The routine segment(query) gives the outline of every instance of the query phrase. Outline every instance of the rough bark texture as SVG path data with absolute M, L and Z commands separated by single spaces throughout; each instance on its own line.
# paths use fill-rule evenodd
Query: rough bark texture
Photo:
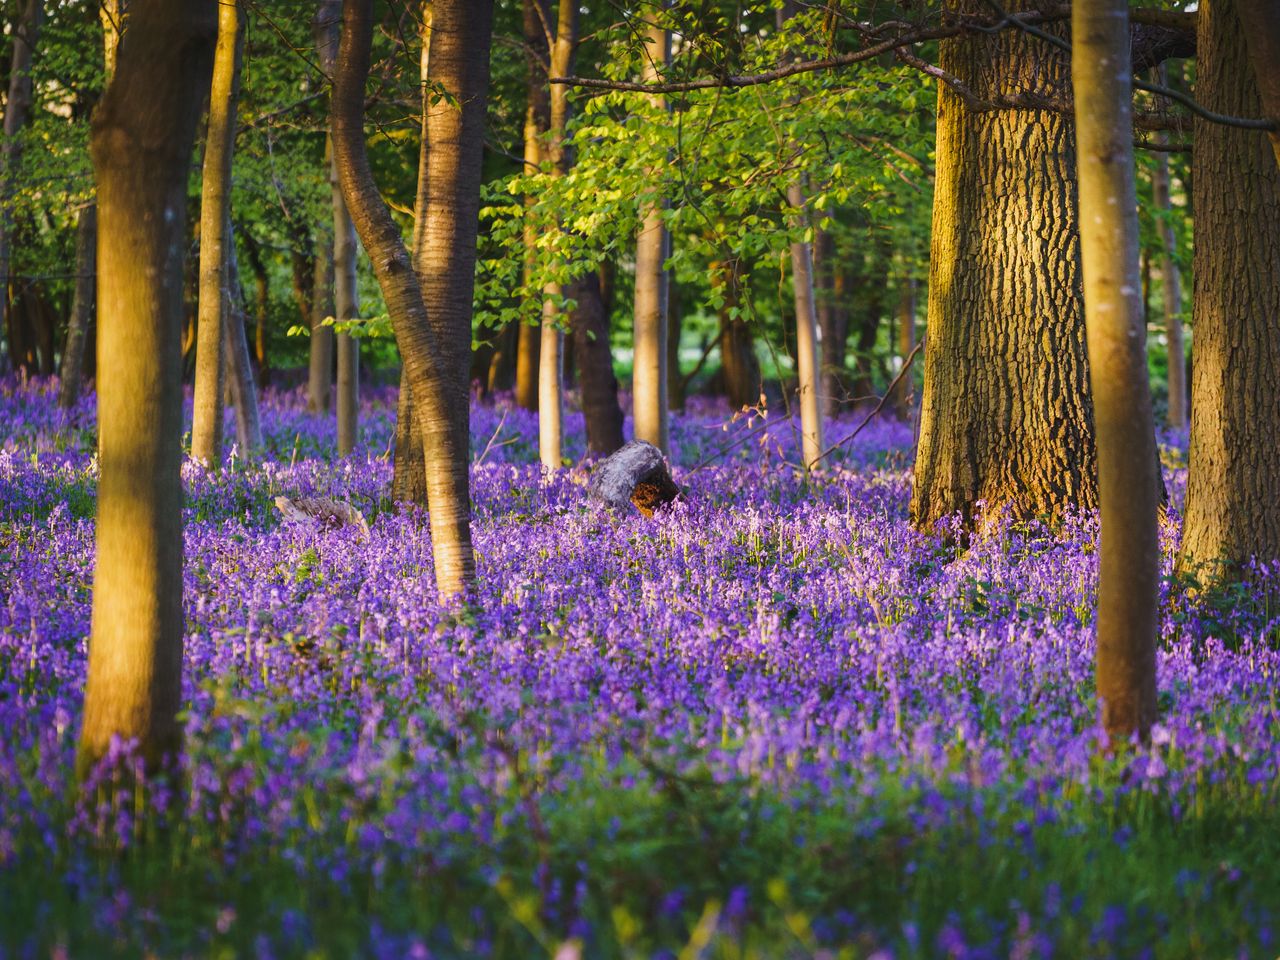
M 1161 269 L 1163 308 L 1168 360 L 1168 406 L 1166 422 L 1170 427 L 1179 429 L 1187 426 L 1188 404 L 1184 339 L 1181 315 L 1182 306 L 1180 273 L 1176 259 L 1176 236 L 1172 225 L 1167 218 L 1172 208 L 1170 200 L 1170 174 L 1167 154 L 1159 153 L 1155 159 L 1156 166 L 1153 175 L 1153 193 L 1156 207 L 1164 216 L 1158 224 L 1162 244 Z
M 196 374 L 194 392 L 192 435 L 192 457 L 212 467 L 221 462 L 223 435 L 223 402 L 226 385 L 225 325 L 227 321 L 229 222 L 230 189 L 243 37 L 241 10 L 237 0 L 220 0 L 217 41 L 209 102 L 207 132 L 202 172 Z
M 1113 741 L 1122 743 L 1135 734 L 1145 739 L 1156 713 L 1155 659 L 1159 558 L 1157 514 L 1160 482 L 1149 391 L 1139 263 L 1139 233 L 1134 168 L 1127 0 L 1072 0 L 1072 74 L 1079 156 L 1079 202 L 1089 364 L 1096 425 L 1100 517 L 1096 681 L 1103 725 Z
M 11 322 L 8 318 L 13 224 L 11 216 L 10 200 L 21 159 L 21 141 L 17 138 L 30 113 L 32 97 L 31 66 L 43 13 L 43 0 L 19 0 L 18 14 L 13 26 L 13 39 L 10 58 L 10 74 L 3 125 L 4 138 L 0 145 L 0 333 L 8 334 L 12 341 Z M 7 362 L 0 352 L 0 373 Z
M 1235 0 L 1235 9 L 1241 24 L 1258 93 L 1262 114 L 1273 121 L 1278 127 L 1268 132 L 1276 163 L 1280 166 L 1280 9 L 1274 0 Z
M 663 451 L 669 450 L 669 406 L 667 364 L 669 278 L 664 266 L 669 254 L 669 235 L 663 219 L 665 198 L 657 198 L 644 215 L 636 243 L 634 310 L 633 418 L 635 438 L 650 442 Z M 659 79 L 662 71 L 671 59 L 671 35 L 656 24 L 649 29 L 645 42 L 648 50 L 644 79 L 651 82 Z M 663 109 L 664 97 L 652 97 L 654 108 Z M 653 171 L 655 182 L 662 182 L 658 171 Z
M 337 321 L 348 321 L 359 317 L 359 308 L 357 286 L 357 244 L 355 230 L 344 201 L 335 166 L 330 162 L 331 201 L 333 226 L 334 316 Z M 337 451 L 340 457 L 350 455 L 358 439 L 359 371 L 359 340 L 350 334 L 339 332 L 336 336 L 337 370 Z M 341 17 L 341 3 L 327 0 L 318 9 L 313 25 L 318 56 L 322 69 L 332 76 L 338 45 L 338 34 Z
M 1097 505 L 1096 460 L 1092 408 L 1088 393 L 1075 188 L 1077 156 L 1069 119 L 1049 111 L 1016 110 L 970 113 L 947 85 L 939 84 L 937 162 L 929 288 L 929 337 L 911 513 L 914 524 L 924 528 L 957 511 L 969 522 L 979 520 L 979 501 L 987 515 L 1006 507 L 1019 517 L 1060 517 L 1065 509 Z M 941 41 L 941 66 L 983 97 L 1024 92 L 1060 101 L 1070 80 L 1065 54 L 1045 42 L 1012 30 L 993 36 L 975 35 Z M 979 0 L 964 0 L 959 11 L 984 15 L 990 10 Z
M 445 0 L 430 4 L 430 77 L 450 94 L 429 105 L 426 120 L 429 195 L 424 208 L 426 241 L 416 273 L 397 227 L 380 196 L 369 165 L 363 130 L 364 87 L 368 76 L 372 30 L 372 0 L 344 0 L 344 26 L 334 77 L 332 128 L 334 152 L 344 197 L 363 244 L 368 250 L 391 317 L 409 385 L 414 419 L 422 440 L 436 581 L 443 601 L 459 596 L 475 576 L 470 533 L 468 406 L 468 369 L 482 141 L 492 19 L 492 3 Z M 419 283 L 419 273 L 429 280 L 425 287 Z
M 99 368 L 112 372 L 98 386 L 99 464 L 92 630 L 78 766 L 82 774 L 107 752 L 114 737 L 136 741 L 153 769 L 179 750 L 182 648 L 181 407 L 180 350 L 187 177 L 201 101 L 209 84 L 217 14 L 212 0 L 132 0 L 129 29 L 121 41 L 116 72 L 95 115 L 90 145 L 98 184 L 99 245 L 98 330 Z
M 1280 336 L 1280 173 L 1264 134 L 1197 121 L 1193 156 L 1196 238 L 1193 269 L 1194 378 L 1189 473 L 1181 564 L 1211 582 L 1238 575 L 1240 564 L 1255 556 L 1265 561 L 1280 559 Z M 1259 96 L 1233 0 L 1211 0 L 1200 5 L 1196 99 L 1209 109 L 1241 116 L 1258 116 Z
M 77 226 L 76 257 L 76 281 L 67 337 L 62 359 L 59 393 L 59 405 L 65 409 L 71 408 L 78 400 L 83 379 L 85 350 L 89 328 L 93 320 L 96 294 L 96 280 L 97 212 L 95 203 L 91 202 L 79 212 Z
M 671 477 L 661 450 L 648 442 L 638 440 L 627 444 L 599 463 L 592 472 L 588 485 L 588 496 L 618 510 L 628 510 L 632 505 L 647 517 L 651 517 L 655 510 L 680 498 L 682 493 Z
M 577 303 L 572 313 L 574 354 L 580 373 L 580 383 L 588 452 L 597 455 L 608 455 L 619 449 L 624 444 L 623 427 L 624 417 L 618 398 L 619 385 L 614 372 L 609 341 L 609 318 L 603 301 L 599 273 L 592 272 L 576 280 L 567 287 L 567 295 Z
M 226 227 L 227 245 L 227 312 L 225 325 L 228 388 L 235 411 L 237 444 L 242 455 L 259 450 L 263 444 L 258 400 L 248 345 L 243 295 L 232 226 L 229 221 Z

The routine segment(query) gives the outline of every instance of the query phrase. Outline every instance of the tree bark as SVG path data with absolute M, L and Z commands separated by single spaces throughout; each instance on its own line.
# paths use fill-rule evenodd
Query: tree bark
M 1194 378 L 1189 472 L 1181 564 L 1208 585 L 1238 578 L 1251 556 L 1265 562 L 1280 559 L 1280 356 L 1280 172 L 1261 133 L 1196 120 L 1193 148 L 1195 229 L 1193 280 Z M 1256 117 L 1261 102 L 1235 0 L 1210 0 L 1199 7 L 1196 99 L 1210 110 Z
M 1133 155 L 1130 51 L 1127 0 L 1074 0 L 1072 7 L 1072 74 L 1079 156 L 1079 204 L 1089 366 L 1096 425 L 1100 517 L 1096 681 L 1103 725 L 1114 745 L 1136 734 L 1145 740 L 1156 713 L 1155 658 L 1159 561 L 1157 514 L 1160 482 L 1149 390 L 1139 268 L 1139 233 Z
M 635 439 L 649 442 L 665 453 L 669 452 L 669 404 L 667 362 L 669 283 L 665 262 L 669 257 L 670 238 L 663 217 L 667 200 L 659 195 L 644 214 L 636 245 L 634 311 L 634 354 L 632 403 Z M 671 58 L 671 35 L 658 24 L 649 27 L 645 41 L 648 50 L 644 76 L 646 82 L 658 81 Z M 653 109 L 671 109 L 660 95 L 651 98 Z M 660 171 L 650 171 L 654 182 L 661 182 Z
M 226 227 L 228 272 L 227 315 L 225 324 L 228 385 L 235 411 L 237 443 L 242 454 L 258 451 L 263 445 L 259 406 L 248 346 L 243 293 L 240 277 L 233 229 L 229 221 Z
M 370 254 L 395 330 L 409 383 L 413 415 L 422 437 L 432 543 L 438 589 L 443 602 L 461 595 L 474 578 L 475 567 L 469 528 L 468 368 L 479 200 L 480 165 L 493 7 L 489 1 L 439 0 L 431 5 L 430 58 L 432 80 L 450 94 L 428 105 L 426 120 L 429 198 L 425 206 L 425 242 L 415 271 L 398 229 L 379 194 L 369 166 L 363 130 L 364 87 L 368 75 L 372 34 L 372 0 L 343 0 L 344 27 L 334 77 L 332 128 L 334 152 L 343 194 L 363 244 Z M 429 278 L 425 290 L 418 275 Z
M 1184 337 L 1181 316 L 1182 305 L 1180 272 L 1176 261 L 1177 245 L 1175 231 L 1168 219 L 1172 211 L 1170 196 L 1170 173 L 1167 153 L 1156 153 L 1153 177 L 1153 190 L 1155 205 L 1160 216 L 1158 227 L 1162 245 L 1161 264 L 1161 280 L 1167 352 L 1168 409 L 1166 421 L 1169 427 L 1180 429 L 1187 427 L 1188 401 L 1186 375 Z
M 736 315 L 734 309 L 739 305 L 741 280 L 737 260 L 712 263 L 710 270 L 724 287 L 724 302 L 719 312 L 720 334 L 721 371 L 725 393 L 733 409 L 758 405 L 761 401 L 762 387 L 759 363 L 755 350 L 752 332 L 740 314 Z
M 221 464 L 226 363 L 224 326 L 228 315 L 228 247 L 232 241 L 228 232 L 231 176 L 243 41 L 243 26 L 239 0 L 219 0 L 218 34 L 208 112 L 208 122 L 202 176 L 196 370 L 192 430 L 192 457 L 213 468 Z
M 32 105 L 31 65 L 43 14 L 43 0 L 19 0 L 19 13 L 13 25 L 9 83 L 5 108 L 3 129 L 4 137 L 0 147 L 0 332 L 8 334 L 12 342 L 11 321 L 8 315 L 11 289 L 12 216 L 10 199 L 14 191 L 14 181 L 20 168 L 22 147 L 18 134 L 27 121 Z M 0 373 L 8 361 L 0 351 Z
M 1235 0 L 1236 12 L 1241 24 L 1256 85 L 1262 114 L 1279 126 L 1268 133 L 1276 163 L 1280 166 L 1280 12 L 1274 0 Z
M 308 366 L 308 411 L 314 414 L 327 414 L 331 408 L 334 361 L 334 329 L 323 321 L 335 314 L 334 293 L 334 266 L 332 241 L 327 232 L 319 231 L 316 238 L 315 256 L 311 272 L 312 289 L 306 304 L 310 310 L 308 320 L 310 335 Z
M 59 406 L 66 410 L 72 408 L 79 398 L 83 378 L 85 351 L 89 327 L 93 321 L 96 292 L 96 279 L 97 211 L 95 202 L 90 202 L 79 212 L 77 227 L 76 260 L 76 282 L 66 341 L 63 354 L 59 390 Z
M 544 0 L 523 0 L 522 8 L 523 30 L 526 58 L 526 112 L 523 133 L 524 155 L 524 173 L 537 173 L 544 158 L 542 141 L 550 123 L 549 85 L 545 81 L 545 70 L 538 54 L 549 55 L 545 34 L 542 27 L 542 18 L 548 15 Z M 537 411 L 539 402 L 539 374 L 541 334 L 538 322 L 522 323 L 518 335 L 516 366 L 516 403 L 525 410 Z M 526 224 L 523 236 L 525 249 L 524 286 L 529 287 L 533 254 L 537 238 L 537 228 L 531 222 Z M 526 206 L 531 205 L 534 198 L 526 197 Z
M 98 330 L 99 368 L 111 372 L 98 383 L 99 465 L 92 624 L 84 712 L 77 766 L 82 775 L 107 753 L 113 738 L 136 742 L 151 769 L 159 769 L 181 749 L 181 727 L 177 717 L 181 696 L 182 639 L 181 412 L 180 350 L 187 182 L 200 106 L 209 84 L 216 24 L 215 5 L 209 0 L 132 0 L 129 29 L 121 41 L 116 72 L 93 118 L 91 148 L 98 186 L 99 243 Z
M 572 282 L 567 289 L 567 295 L 577 303 L 573 311 L 574 356 L 578 364 L 588 452 L 595 455 L 609 455 L 623 446 L 623 415 L 618 399 L 618 381 L 614 372 L 609 342 L 609 317 L 604 304 L 599 273 L 593 271 Z
M 1075 187 L 1076 149 L 1069 119 L 1052 112 L 1028 109 L 972 113 L 947 84 L 938 85 L 937 164 L 930 264 L 928 317 L 930 348 L 927 354 L 911 512 L 913 523 L 925 528 L 958 511 L 969 524 L 1007 507 L 1016 517 L 1060 518 L 1067 508 L 1097 506 L 1096 458 L 1092 406 L 1088 391 Z M 1060 101 L 1070 79 L 1067 57 L 1056 47 L 1013 30 L 993 36 L 973 35 L 941 41 L 940 66 L 985 98 L 1013 89 Z M 986 15 L 990 11 L 980 0 L 963 0 L 957 12 Z
M 915 327 L 916 295 L 916 283 L 914 278 L 904 272 L 899 281 L 898 323 L 897 327 L 898 353 L 900 359 L 904 365 L 916 346 Z M 914 378 L 909 374 L 902 379 L 894 398 L 895 408 L 900 419 L 911 420 L 914 403 Z

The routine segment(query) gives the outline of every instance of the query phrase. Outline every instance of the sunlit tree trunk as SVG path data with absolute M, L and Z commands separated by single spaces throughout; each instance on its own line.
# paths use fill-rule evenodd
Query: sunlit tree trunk
M 1177 248 L 1175 231 L 1168 219 L 1172 209 L 1170 199 L 1170 173 L 1167 153 L 1158 153 L 1155 159 L 1156 166 L 1153 175 L 1153 191 L 1155 204 L 1161 216 L 1158 225 L 1162 245 L 1161 266 L 1161 280 L 1168 362 L 1168 401 L 1167 424 L 1174 428 L 1186 428 L 1188 404 L 1184 339 L 1181 315 L 1182 306 L 1180 273 L 1176 259 Z
M 1079 158 L 1080 231 L 1089 364 L 1096 426 L 1100 518 L 1096 677 L 1103 724 L 1113 743 L 1148 734 L 1156 709 L 1155 658 L 1159 564 L 1157 517 L 1160 490 L 1148 378 L 1139 268 L 1139 233 L 1134 172 L 1129 28 L 1126 0 L 1074 0 L 1072 7 L 1072 73 Z
M 214 468 L 221 462 L 226 363 L 224 326 L 228 310 L 228 248 L 232 241 L 227 230 L 238 93 L 243 41 L 242 17 L 239 0 L 220 0 L 217 38 L 202 176 L 196 369 L 192 431 L 192 457 Z
M 232 226 L 229 221 L 226 227 L 228 268 L 227 314 L 224 326 L 226 342 L 228 385 L 235 411 L 238 446 L 242 453 L 254 452 L 262 447 L 261 422 L 257 394 L 248 345 L 243 295 Z
M 924 528 L 957 511 L 971 522 L 979 520 L 979 502 L 988 515 L 1007 507 L 1018 517 L 1060 517 L 1067 508 L 1097 505 L 1096 459 L 1092 407 L 1088 392 L 1075 188 L 1076 148 L 1069 118 L 1047 111 L 1024 109 L 972 113 L 945 84 L 939 84 L 937 158 L 928 301 L 929 334 L 911 512 L 913 523 Z M 1068 58 L 1054 46 L 1015 30 L 992 36 L 973 34 L 940 42 L 940 65 L 982 97 L 1010 91 L 1061 100 L 1069 82 Z M 991 9 L 979 0 L 963 0 L 956 12 L 988 16 Z
M 1249 557 L 1271 562 L 1280 558 L 1280 338 L 1280 170 L 1263 133 L 1196 120 L 1193 148 L 1195 233 L 1192 294 L 1194 343 L 1190 460 L 1181 563 L 1210 584 L 1237 577 Z M 1209 0 L 1199 6 L 1195 98 L 1208 109 L 1237 116 L 1255 117 L 1261 114 L 1258 89 L 1246 49 L 1246 34 L 1236 14 L 1238 0 Z
M 548 50 L 539 10 L 546 16 L 547 12 L 544 0 L 523 0 L 522 10 L 526 63 L 526 111 L 523 132 L 524 174 L 536 173 L 543 159 L 542 140 L 550 122 L 549 88 L 543 67 L 536 52 Z M 538 409 L 539 395 L 539 363 L 541 334 L 539 324 L 526 322 L 522 316 L 518 334 L 516 366 L 516 402 L 522 408 L 533 411 Z M 527 289 L 530 279 L 530 263 L 537 238 L 537 227 L 530 222 L 524 228 L 525 259 L 524 266 L 524 284 Z M 527 205 L 534 201 L 531 197 L 526 200 Z
M 18 14 L 12 25 L 13 40 L 10 51 L 10 75 L 4 115 L 3 140 L 0 144 L 0 332 L 8 334 L 12 343 L 11 319 L 8 315 L 13 227 L 10 201 L 21 160 L 21 141 L 17 138 L 30 113 L 32 100 L 31 70 L 34 50 L 43 16 L 43 0 L 18 0 Z M 0 373 L 8 367 L 7 354 L 0 350 Z
M 96 202 L 91 201 L 79 212 L 77 227 L 76 258 L 76 280 L 66 342 L 62 359 L 59 392 L 59 405 L 66 410 L 73 407 L 78 400 L 83 376 L 84 358 L 88 332 L 93 317 L 96 292 L 96 273 L 97 217 Z
M 669 279 L 664 266 L 669 254 L 669 235 L 662 217 L 666 199 L 658 196 L 645 213 L 636 244 L 634 311 L 633 420 L 635 438 L 652 443 L 665 452 L 669 450 L 669 408 L 667 362 Z M 661 25 L 655 24 L 648 29 L 645 82 L 653 82 L 659 79 L 671 56 L 671 36 Z M 653 97 L 655 109 L 663 109 L 664 97 Z M 654 179 L 660 181 L 660 171 L 654 171 Z
M 105 372 L 98 385 L 99 477 L 91 639 L 78 767 L 82 774 L 107 752 L 113 738 L 136 741 L 152 769 L 179 751 L 182 648 L 181 410 L 180 347 L 182 312 L 182 267 L 188 174 L 201 103 L 209 86 L 217 13 L 212 0 L 131 0 L 129 29 L 120 43 L 117 70 L 94 116 L 91 147 L 98 188 L 98 367 Z
M 436 579 L 442 601 L 460 596 L 474 578 L 475 567 L 470 535 L 468 404 L 468 374 L 482 144 L 492 20 L 492 3 L 437 0 L 428 8 L 431 79 L 449 94 L 429 104 L 426 121 L 429 196 L 424 208 L 426 237 L 417 270 L 377 189 L 369 166 L 363 131 L 364 86 L 368 75 L 372 34 L 372 0 L 344 0 L 344 27 L 334 75 L 332 130 L 335 157 L 344 197 L 362 242 L 370 254 L 393 325 L 409 383 L 414 417 L 421 433 Z

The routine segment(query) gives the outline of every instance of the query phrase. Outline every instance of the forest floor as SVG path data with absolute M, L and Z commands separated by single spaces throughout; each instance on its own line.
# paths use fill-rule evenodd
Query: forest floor
M 1081 515 L 1059 531 L 1006 524 L 962 553 L 908 528 L 910 427 L 877 419 L 821 477 L 807 482 L 794 468 L 793 430 L 784 422 L 692 474 L 687 470 L 749 429 L 712 403 L 675 419 L 675 462 L 689 501 L 654 519 L 605 513 L 586 502 L 583 466 L 543 479 L 536 463 L 536 417 L 501 404 L 474 407 L 473 501 L 479 587 L 467 607 L 445 611 L 435 601 L 429 536 L 420 515 L 387 502 L 394 395 L 372 391 L 361 416 L 365 444 L 348 460 L 332 459 L 333 425 L 308 416 L 299 393 L 265 395 L 266 455 L 211 472 L 186 464 L 186 788 L 181 797 L 130 790 L 128 777 L 109 773 L 86 803 L 69 790 L 89 634 L 95 474 L 92 397 L 68 414 L 56 410 L 52 385 L 0 383 L 0 957 L 652 957 L 1275 957 L 1280 919 L 1280 657 L 1269 612 L 1247 592 L 1168 607 L 1159 659 L 1160 722 L 1149 747 L 1101 760 L 1092 677 L 1096 519 Z M 283 526 L 272 502 L 278 494 L 348 498 L 370 519 L 371 535 Z M 1177 442 L 1164 449 L 1175 508 L 1161 531 L 1168 593 L 1184 474 Z M 570 415 L 565 436 L 580 438 L 580 419 Z M 857 421 L 833 423 L 836 439 Z

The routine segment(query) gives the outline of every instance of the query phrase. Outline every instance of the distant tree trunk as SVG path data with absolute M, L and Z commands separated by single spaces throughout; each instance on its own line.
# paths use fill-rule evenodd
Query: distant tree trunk
M 372 0 L 344 0 L 344 27 L 334 75 L 332 130 L 335 157 L 347 206 L 378 277 L 407 373 L 413 422 L 421 434 L 437 585 L 443 602 L 458 597 L 474 579 L 475 566 L 470 534 L 468 368 L 479 202 L 480 171 L 493 5 L 487 0 L 436 0 L 425 10 L 431 81 L 449 95 L 429 102 L 425 123 L 427 170 L 419 176 L 429 192 L 423 208 L 425 240 L 414 264 L 372 178 L 364 141 L 363 108 L 372 37 Z
M 1146 737 L 1156 713 L 1155 659 L 1159 557 L 1157 514 L 1160 484 L 1149 389 L 1139 273 L 1139 233 L 1133 159 L 1130 51 L 1127 0 L 1074 0 L 1072 7 L 1072 74 L 1079 156 L 1079 212 L 1090 375 L 1096 423 L 1100 517 L 1096 676 L 1103 725 L 1114 743 L 1123 743 L 1134 734 Z
M 227 315 L 225 325 L 229 390 L 236 415 L 237 443 L 242 453 L 258 451 L 263 445 L 259 407 L 247 339 L 243 295 L 232 226 L 229 221 L 226 227 L 228 272 Z
M 1262 114 L 1280 125 L 1280 14 L 1273 0 L 1235 0 L 1237 15 L 1241 23 L 1257 88 Z M 1280 166 L 1280 126 L 1268 133 L 1276 163 Z
M 898 328 L 898 354 L 904 365 L 916 346 L 915 333 L 916 283 L 914 278 L 905 272 L 899 280 Z M 914 378 L 909 374 L 902 379 L 894 399 L 895 408 L 899 417 L 904 420 L 910 420 L 914 401 Z
M 514 387 L 515 364 L 515 353 L 520 325 L 514 321 L 506 324 L 496 333 L 493 351 L 486 369 L 484 382 L 486 393 L 490 395 L 496 392 L 510 390 Z
M 1181 313 L 1181 279 L 1176 259 L 1177 249 L 1176 234 L 1168 218 L 1171 214 L 1169 162 L 1167 154 L 1157 152 L 1152 180 L 1155 205 L 1161 216 L 1158 225 L 1162 245 L 1161 278 L 1168 363 L 1168 400 L 1167 425 L 1179 429 L 1187 427 L 1188 398 L 1185 371 L 1185 352 Z M 1165 82 L 1162 68 L 1160 81 Z
M 667 321 L 668 323 L 667 350 L 668 403 L 671 410 L 683 411 L 685 407 L 685 383 L 680 361 L 680 350 L 683 327 L 682 306 L 680 299 L 680 288 L 671 277 L 668 292 Z
M 542 139 L 550 123 L 550 91 L 536 51 L 547 51 L 546 36 L 542 27 L 542 18 L 548 16 L 544 0 L 522 0 L 523 34 L 525 46 L 527 103 L 523 134 L 524 152 L 524 172 L 528 174 L 538 170 L 543 159 Z M 538 323 L 521 322 L 518 336 L 516 366 L 516 403 L 525 410 L 537 411 L 539 403 L 539 374 L 541 333 Z M 529 288 L 533 250 L 537 240 L 537 227 L 529 222 L 524 229 L 525 260 L 524 265 L 524 287 Z M 528 197 L 525 205 L 532 204 L 534 198 Z
M 1280 559 L 1280 394 L 1280 282 L 1280 171 L 1262 133 L 1196 120 L 1193 151 L 1195 230 L 1193 277 L 1194 376 L 1189 473 L 1182 545 L 1182 567 L 1196 571 L 1207 585 L 1238 578 L 1251 556 L 1265 562 Z M 1256 76 L 1247 56 L 1246 34 L 1237 16 L 1238 0 L 1209 0 L 1199 5 L 1195 99 L 1209 109 L 1238 116 L 1258 116 L 1261 111 Z
M 735 309 L 740 303 L 741 281 L 737 260 L 712 263 L 710 270 L 724 288 L 724 303 L 719 312 L 721 368 L 725 392 L 734 410 L 759 404 L 762 392 L 761 373 L 755 350 L 752 332 L 740 314 L 735 315 Z
M 359 312 L 357 281 L 357 244 L 355 230 L 345 204 L 335 165 L 331 161 L 330 171 L 333 230 L 333 258 L 335 320 L 342 322 L 358 318 Z M 359 340 L 350 334 L 340 332 L 336 334 L 337 362 L 337 450 L 339 456 L 349 456 L 358 441 L 359 368 Z M 332 77 L 337 50 L 341 8 L 337 0 L 325 0 L 317 11 L 314 27 L 314 35 L 321 67 Z
M 226 386 L 225 325 L 228 311 L 228 249 L 233 240 L 228 232 L 232 160 L 243 43 L 243 29 L 239 0 L 220 0 L 217 43 L 209 105 L 205 153 L 202 172 L 196 371 L 192 431 L 192 457 L 213 468 L 221 463 L 223 435 L 223 403 Z
M 644 215 L 636 244 L 634 311 L 634 356 L 632 402 L 635 439 L 648 441 L 665 452 L 669 451 L 669 406 L 667 364 L 669 281 L 665 263 L 669 256 L 670 238 L 663 219 L 665 197 L 656 196 Z M 646 82 L 657 82 L 671 58 L 671 35 L 658 24 L 650 25 L 645 42 L 648 46 L 644 76 Z M 654 109 L 670 108 L 660 95 L 652 98 Z M 653 180 L 661 183 L 661 171 L 653 171 Z
M 1096 458 L 1092 406 L 1088 391 L 1075 187 L 1076 151 L 1070 119 L 1052 112 L 1027 109 L 971 113 L 946 84 L 940 82 L 928 316 L 929 334 L 911 512 L 913 523 L 926 528 L 954 512 L 976 523 L 980 501 L 988 515 L 1007 507 L 1015 516 L 1059 518 L 1067 508 L 1097 506 Z M 1061 100 L 1069 82 L 1067 56 L 1052 45 L 1014 30 L 994 35 L 969 35 L 940 42 L 940 66 L 984 98 L 1013 88 L 1029 95 Z M 991 10 L 980 0 L 962 0 L 957 12 L 987 16 Z
M 17 0 L 20 8 L 12 30 L 13 41 L 10 56 L 10 76 L 3 125 L 4 138 L 0 145 L 0 285 L 0 332 L 7 333 L 12 341 L 11 324 L 8 314 L 11 279 L 12 217 L 10 200 L 21 161 L 21 143 L 18 136 L 30 113 L 32 101 L 31 69 L 34 50 L 43 16 L 43 0 Z M 8 362 L 0 351 L 0 373 Z
M 97 218 L 96 203 L 90 202 L 79 212 L 77 227 L 76 260 L 77 275 L 66 343 L 62 359 L 59 395 L 59 406 L 69 410 L 78 401 L 83 378 L 85 350 L 88 331 L 93 319 L 96 291 L 96 272 Z
M 317 233 L 315 258 L 311 275 L 313 286 L 307 302 L 311 312 L 308 320 L 310 331 L 310 341 L 308 371 L 308 411 L 314 414 L 327 414 L 331 406 L 334 360 L 334 329 L 323 321 L 335 314 L 334 291 L 335 277 L 332 240 L 326 231 Z
M 106 754 L 114 737 L 136 741 L 151 770 L 161 768 L 181 747 L 182 589 L 181 465 L 182 401 L 180 355 L 187 181 L 201 103 L 208 88 L 217 17 L 211 0 L 131 0 L 129 29 L 121 41 L 117 70 L 93 118 L 91 148 L 98 188 L 99 244 L 98 366 L 111 373 L 97 384 L 99 465 L 92 624 L 84 710 L 77 765 L 82 775 Z
M 613 369 L 609 340 L 609 318 L 604 304 L 599 273 L 591 272 L 571 282 L 566 294 L 578 304 L 573 311 L 574 354 L 580 373 L 582 402 L 589 454 L 610 455 L 624 444 L 623 429 L 624 418 L 618 399 L 618 382 Z

